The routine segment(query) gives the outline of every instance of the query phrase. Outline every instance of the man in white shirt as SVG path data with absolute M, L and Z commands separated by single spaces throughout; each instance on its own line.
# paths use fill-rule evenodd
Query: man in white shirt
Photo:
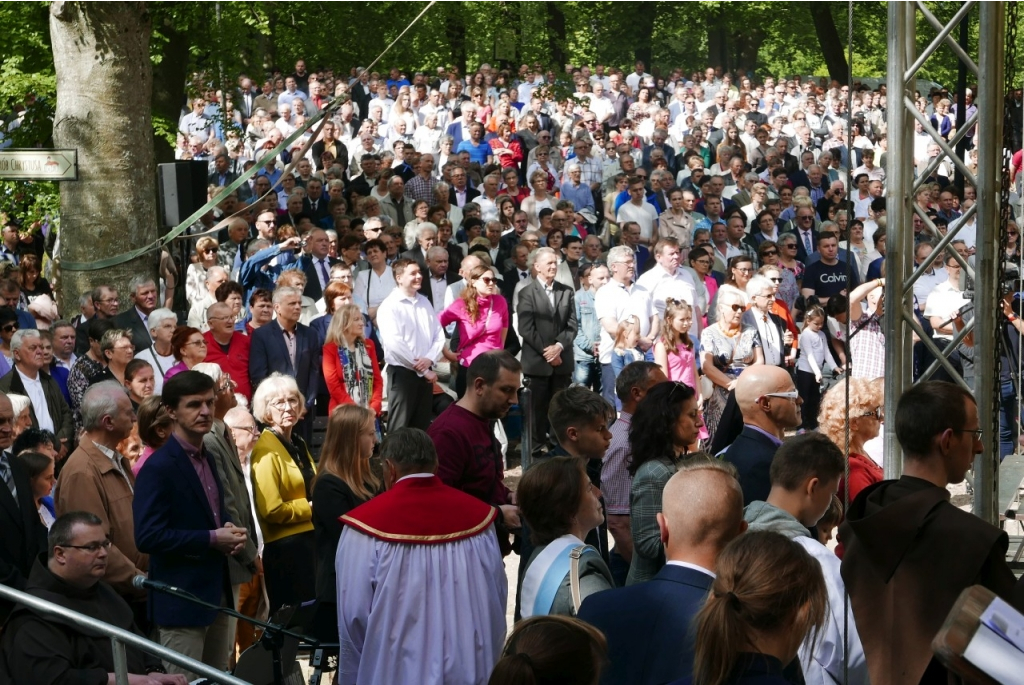
M 418 292 L 423 280 L 419 265 L 411 259 L 399 258 L 392 267 L 397 287 L 384 299 L 378 310 L 379 337 L 384 349 L 384 358 L 389 368 L 388 382 L 389 432 L 405 426 L 426 430 L 432 419 L 433 384 L 438 378 L 432 367 L 441 354 L 445 341 L 444 332 L 429 301 Z
M 604 83 L 597 81 L 592 84 L 593 92 L 588 95 L 589 99 L 589 107 L 590 111 L 597 115 L 597 120 L 603 124 L 613 113 L 613 106 L 611 101 L 604 96 Z
M 60 320 L 55 323 L 52 329 L 54 365 L 67 369 L 69 373 L 78 359 L 74 352 L 76 337 L 76 330 L 68 320 Z
M 8 394 L 13 393 L 26 395 L 31 401 L 32 427 L 52 431 L 60 441 L 59 454 L 61 460 L 67 453 L 67 449 L 74 435 L 74 429 L 71 411 L 56 381 L 42 370 L 45 366 L 43 342 L 37 329 L 20 329 L 14 333 L 10 342 L 14 366 L 13 370 L 0 379 L 0 391 Z
M 644 181 L 640 177 L 634 176 L 628 179 L 628 191 L 631 199 L 621 205 L 616 214 L 617 223 L 634 222 L 639 225 L 641 234 L 640 240 L 641 244 L 649 244 L 657 224 L 658 213 L 654 206 L 646 201 Z
M 640 322 L 640 348 L 645 351 L 651 347 L 658 334 L 659 320 L 654 311 L 649 292 L 642 287 L 633 283 L 636 266 L 632 250 L 627 246 L 616 246 L 609 251 L 607 261 L 611 276 L 608 282 L 598 290 L 595 296 L 595 313 L 601 325 L 599 348 L 599 359 L 602 371 L 602 394 L 610 403 L 615 404 L 615 376 L 611 363 L 615 337 L 619 323 L 634 315 Z
M 645 65 L 643 61 L 637 60 L 635 64 L 635 70 L 625 77 L 626 83 L 632 93 L 635 93 L 643 80 L 651 78 L 651 75 L 644 71 Z
M 655 265 L 637 279 L 636 285 L 649 292 L 652 305 L 658 316 L 663 316 L 667 298 L 685 302 L 691 306 L 693 313 L 689 334 L 692 340 L 699 340 L 700 329 L 698 324 L 706 308 L 706 287 L 702 283 L 699 290 L 691 275 L 680 267 L 680 250 L 678 242 L 673 238 L 662 238 L 655 244 L 654 251 Z

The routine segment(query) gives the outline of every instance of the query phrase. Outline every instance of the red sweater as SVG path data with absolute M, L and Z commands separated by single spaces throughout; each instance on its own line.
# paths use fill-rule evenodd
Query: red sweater
M 326 343 L 323 348 L 322 361 L 322 367 L 330 397 L 329 412 L 333 412 L 337 406 L 354 403 L 347 390 L 344 381 L 344 373 L 340 363 L 338 346 L 333 343 Z M 383 382 L 374 344 L 371 340 L 365 340 L 364 344 L 372 365 L 373 375 L 369 406 L 379 418 L 382 410 L 382 396 Z
M 236 391 L 251 401 L 252 397 L 252 389 L 249 376 L 249 364 L 251 339 L 245 335 L 237 331 L 233 333 L 227 354 L 223 351 L 219 343 L 214 339 L 212 331 L 208 331 L 203 335 L 207 342 L 207 353 L 205 361 L 218 364 L 223 372 L 227 373 L 236 384 Z

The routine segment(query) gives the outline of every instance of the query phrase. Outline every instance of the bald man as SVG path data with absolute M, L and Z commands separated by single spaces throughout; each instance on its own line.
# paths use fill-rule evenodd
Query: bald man
M 673 681 L 692 674 L 694 636 L 690 629 L 694 618 L 703 605 L 712 583 L 718 556 L 729 542 L 746 530 L 747 525 L 743 518 L 743 495 L 733 467 L 722 461 L 698 458 L 682 464 L 663 489 L 663 510 L 657 516 L 667 564 L 648 582 L 590 595 L 582 604 L 577 617 L 599 628 L 607 636 L 610 665 L 603 675 L 601 684 L 628 683 L 643 685 Z
M 778 366 L 758 365 L 747 368 L 740 374 L 735 387 L 735 399 L 743 419 L 743 429 L 734 442 L 717 456 L 734 465 L 737 470 L 744 497 L 744 506 L 754 501 L 765 501 L 771 489 L 770 468 L 775 453 L 782 442 L 786 430 L 797 428 L 800 423 L 800 406 L 802 402 L 797 392 L 792 378 L 786 370 Z

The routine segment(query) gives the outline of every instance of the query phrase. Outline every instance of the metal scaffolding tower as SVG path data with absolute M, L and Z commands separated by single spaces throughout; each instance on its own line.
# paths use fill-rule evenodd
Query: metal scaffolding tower
M 913 360 L 912 337 L 915 331 L 937 359 L 920 377 L 927 380 L 940 366 L 966 386 L 947 359 L 967 334 L 974 331 L 975 359 L 979 360 L 975 386 L 984 451 L 975 460 L 974 513 L 993 524 L 998 524 L 998 469 L 999 463 L 998 374 L 993 372 L 999 358 L 998 332 L 1000 325 L 999 283 L 1001 272 L 1000 218 L 1003 147 L 1005 7 L 1003 2 L 967 2 L 946 25 L 939 21 L 923 2 L 888 2 L 888 142 L 887 193 L 889 198 L 884 327 L 887 341 L 885 395 L 885 416 L 894 417 L 898 398 L 912 383 Z M 936 236 L 935 226 L 913 200 L 924 180 L 945 158 L 954 164 L 977 191 L 977 201 L 964 215 L 977 214 L 977 238 L 974 270 L 960 256 L 956 257 L 974 283 L 974 319 L 942 350 L 924 332 L 913 313 L 913 285 L 928 265 L 914 266 L 914 212 Z M 968 119 L 948 143 L 931 126 L 926 116 L 917 111 L 914 100 L 914 80 L 922 65 L 940 48 L 950 48 L 978 82 L 977 113 Z M 942 152 L 917 179 L 914 174 L 914 121 L 919 121 Z M 950 33 L 979 4 L 979 51 L 977 63 L 963 50 Z M 892 421 L 885 425 L 886 478 L 898 478 L 902 471 L 902 457 Z M 972 173 L 955 151 L 958 141 L 977 124 L 978 174 Z M 935 38 L 918 55 L 915 31 L 918 13 L 937 31 Z M 958 230 L 952 227 L 937 245 L 936 252 L 942 251 L 956 236 Z

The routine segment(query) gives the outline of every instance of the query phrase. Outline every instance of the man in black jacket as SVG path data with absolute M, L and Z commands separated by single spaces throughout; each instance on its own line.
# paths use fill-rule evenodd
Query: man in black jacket
M 53 432 L 59 440 L 58 459 L 62 460 L 73 448 L 75 433 L 72 413 L 57 382 L 45 371 L 46 365 L 43 350 L 43 342 L 37 329 L 23 329 L 14 333 L 10 343 L 15 367 L 0 379 L 0 392 L 22 394 L 30 398 L 32 426 Z M 118 345 L 130 345 L 130 340 L 122 339 Z
M 20 590 L 25 589 L 33 562 L 46 548 L 46 529 L 41 522 L 36 507 L 28 473 L 10 452 L 13 438 L 14 411 L 7 395 L 0 393 L 0 584 Z M 5 620 L 14 606 L 4 601 L 0 601 L 0 621 Z
M 57 519 L 50 530 L 45 566 L 41 557 L 35 561 L 25 590 L 31 595 L 139 635 L 130 606 L 109 586 L 101 581 L 106 566 L 109 544 L 101 519 L 88 512 L 71 512 Z M 24 683 L 67 682 L 112 682 L 115 665 L 111 642 L 106 636 L 86 632 L 71 619 L 40 614 L 27 607 L 20 607 L 13 613 L 0 642 L 3 682 Z M 148 676 L 152 681 L 164 685 L 186 685 L 185 675 L 166 675 L 159 659 L 132 647 L 126 647 L 128 673 Z
M 797 394 L 793 380 L 787 371 L 777 366 L 756 365 L 748 368 L 738 377 L 735 388 L 736 402 L 743 417 L 743 430 L 733 443 L 718 456 L 736 467 L 744 498 L 744 506 L 754 501 L 766 501 L 771 489 L 770 465 L 787 429 L 793 429 L 800 424 L 799 406 L 803 403 Z

